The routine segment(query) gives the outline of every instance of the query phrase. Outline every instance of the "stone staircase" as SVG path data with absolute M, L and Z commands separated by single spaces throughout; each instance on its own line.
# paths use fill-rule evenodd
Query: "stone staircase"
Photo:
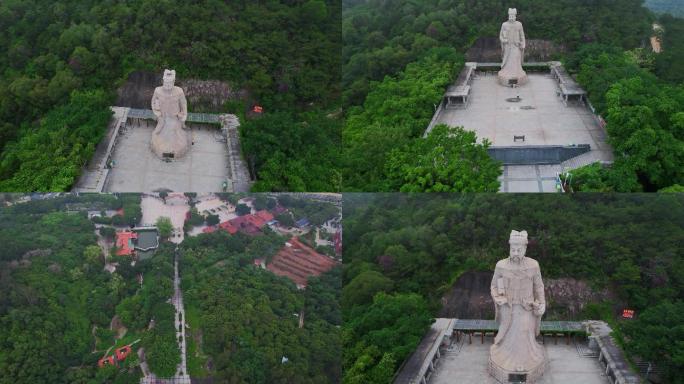
M 581 357 L 596 358 L 599 356 L 599 351 L 597 350 L 590 349 L 587 343 L 576 341 L 575 340 L 575 345 L 579 356 Z
M 93 156 L 88 163 L 82 170 L 81 175 L 74 186 L 73 191 L 78 192 L 103 192 L 104 186 L 109 170 L 107 167 L 107 163 L 119 132 L 124 127 L 127 120 L 130 108 L 118 107 L 112 107 L 114 124 L 110 125 L 105 138 L 99 143 Z
M 567 160 L 561 163 L 562 169 L 565 171 L 576 169 L 597 162 L 608 163 L 612 163 L 612 154 L 608 151 L 599 151 L 593 150 Z

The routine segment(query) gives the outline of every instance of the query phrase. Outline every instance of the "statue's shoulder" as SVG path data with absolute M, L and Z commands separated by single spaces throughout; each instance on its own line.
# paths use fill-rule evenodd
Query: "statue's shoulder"
M 504 258 L 506 259 L 502 259 L 497 262 L 495 268 L 498 269 L 508 269 L 509 265 L 509 261 L 508 258 Z
M 184 92 L 182 88 L 178 86 L 174 86 L 173 91 L 174 94 L 184 94 Z
M 539 264 L 537 260 L 531 258 L 525 257 L 525 264 L 528 269 L 539 269 Z
M 155 95 L 160 93 L 162 90 L 162 86 L 157 86 L 159 87 L 155 87 L 154 92 Z

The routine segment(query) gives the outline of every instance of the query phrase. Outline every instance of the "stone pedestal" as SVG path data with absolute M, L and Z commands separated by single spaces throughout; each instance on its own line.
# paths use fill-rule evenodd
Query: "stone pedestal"
M 548 358 L 546 358 L 535 366 L 520 370 L 510 370 L 502 367 L 495 363 L 490 355 L 488 366 L 488 373 L 500 383 L 504 384 L 515 383 L 522 383 L 531 384 L 537 382 L 542 376 L 548 365 Z
M 158 122 L 166 128 L 153 133 L 150 144 L 151 149 L 155 155 L 162 159 L 166 158 L 175 159 L 183 157 L 188 151 L 191 145 L 191 140 L 189 132 L 182 128 L 182 124 L 178 120 L 166 118 L 164 122 Z
M 506 86 L 522 86 L 528 82 L 528 77 L 525 71 L 521 70 L 514 73 L 506 70 L 506 71 L 502 69 L 498 74 L 498 80 L 501 85 Z

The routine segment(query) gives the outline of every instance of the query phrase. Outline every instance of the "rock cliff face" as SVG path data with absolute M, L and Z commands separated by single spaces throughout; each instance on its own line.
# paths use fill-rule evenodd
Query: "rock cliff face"
M 463 274 L 449 290 L 442 297 L 442 307 L 437 317 L 448 317 L 468 319 L 494 319 L 494 306 L 489 289 L 493 272 L 479 272 L 471 271 Z M 614 298 L 610 290 L 595 291 L 585 281 L 568 278 L 553 279 L 543 278 L 545 286 L 545 292 L 547 304 L 547 310 L 544 319 L 553 319 L 576 320 L 586 304 L 593 302 Z
M 178 78 L 175 84 L 183 89 L 188 103 L 189 112 L 211 112 L 215 113 L 226 112 L 221 108 L 224 103 L 228 101 L 244 99 L 248 96 L 246 91 L 232 88 L 228 83 L 216 80 L 203 80 Z M 118 95 L 117 106 L 145 109 L 150 109 L 150 103 L 155 87 L 162 85 L 162 74 L 138 71 L 130 74 L 128 79 L 117 91 Z
M 482 37 L 478 39 L 466 53 L 466 60 L 470 62 L 501 62 L 502 58 L 501 44 L 498 37 Z M 539 62 L 548 61 L 556 59 L 559 55 L 565 51 L 565 48 L 554 43 L 548 40 L 532 39 L 527 39 L 524 60 L 526 62 Z

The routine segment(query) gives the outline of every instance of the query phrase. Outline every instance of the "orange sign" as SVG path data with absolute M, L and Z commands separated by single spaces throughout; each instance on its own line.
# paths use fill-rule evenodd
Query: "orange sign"
M 253 108 L 253 112 L 257 113 L 261 113 L 263 112 L 263 108 L 260 106 L 259 105 L 255 105 Z
M 630 309 L 623 309 L 622 317 L 628 319 L 632 319 L 634 316 L 635 311 Z

